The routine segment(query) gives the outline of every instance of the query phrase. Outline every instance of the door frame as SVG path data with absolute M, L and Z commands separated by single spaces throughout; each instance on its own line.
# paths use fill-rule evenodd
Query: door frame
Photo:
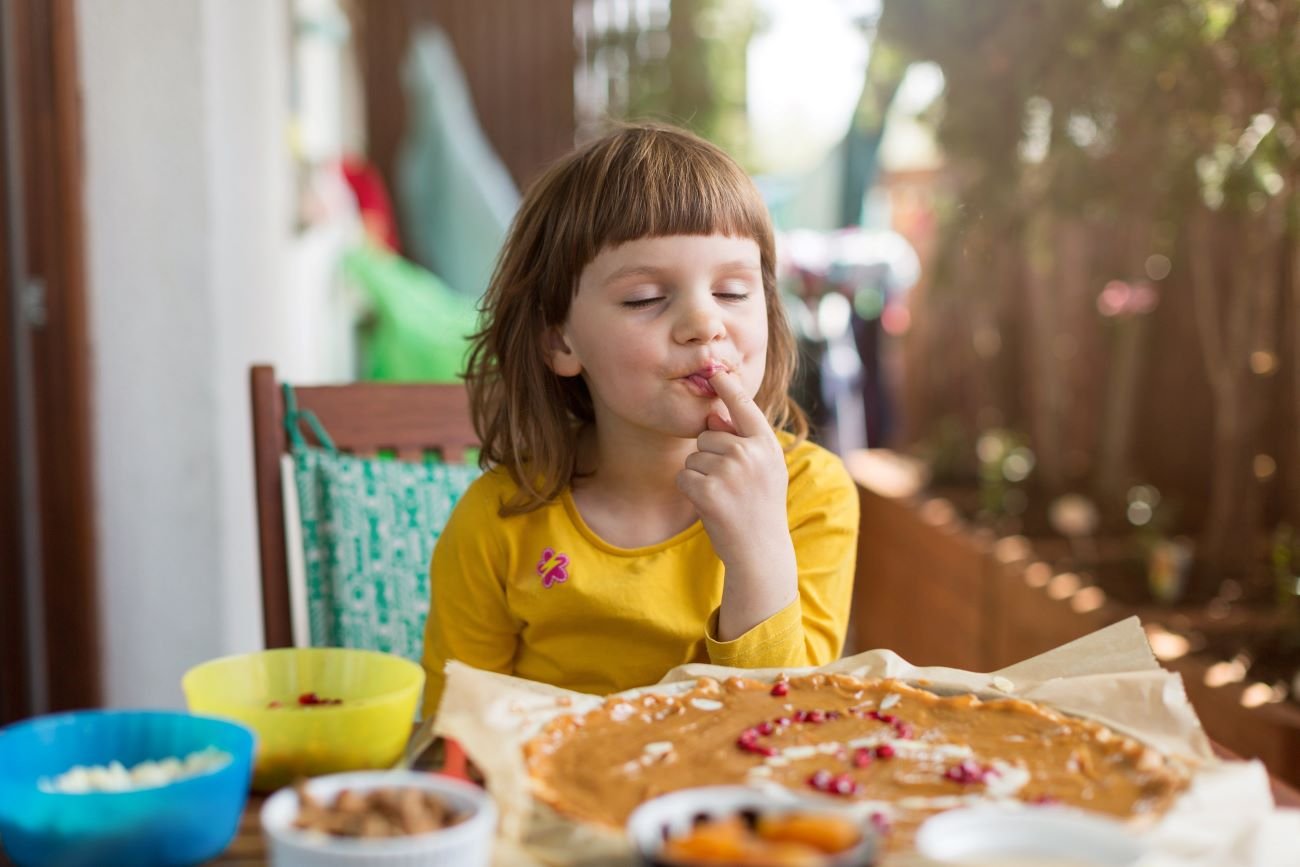
M 18 448 L 17 342 L 13 328 L 16 293 L 13 288 L 17 268 L 10 248 L 16 246 L 10 214 L 12 209 L 9 156 L 16 142 L 11 141 L 15 127 L 7 117 L 12 100 L 10 84 L 13 52 L 9 51 L 7 4 L 0 5 L 0 348 L 0 454 L 0 725 L 31 714 L 32 698 L 30 692 L 30 652 L 25 618 L 24 565 L 20 524 L 22 479 Z
M 16 626 L 0 617 L 0 670 L 0 721 L 48 711 L 97 706 L 102 702 L 90 365 L 86 269 L 80 89 L 74 0 L 9 0 L 0 11 L 0 35 L 4 40 L 5 141 L 1 144 L 0 220 L 6 254 L 0 257 L 1 333 L 12 350 L 0 363 L 0 417 L 11 420 L 0 433 L 0 537 L 0 605 L 20 615 Z

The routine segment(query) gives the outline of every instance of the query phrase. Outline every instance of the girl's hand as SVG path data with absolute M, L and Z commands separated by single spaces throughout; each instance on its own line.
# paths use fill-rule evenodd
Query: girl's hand
M 736 637 L 791 603 L 797 593 L 797 567 L 788 525 L 787 506 L 788 470 L 781 445 L 770 424 L 734 374 L 721 371 L 708 380 L 730 414 L 730 421 L 711 412 L 707 422 L 708 429 L 697 438 L 698 450 L 687 457 L 684 468 L 677 476 L 678 487 L 696 508 L 715 550 L 725 567 L 725 583 L 717 637 L 725 641 Z

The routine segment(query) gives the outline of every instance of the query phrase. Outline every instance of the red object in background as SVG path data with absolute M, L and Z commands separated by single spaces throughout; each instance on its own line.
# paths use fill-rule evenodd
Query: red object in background
M 367 231 L 376 242 L 394 252 L 400 252 L 395 216 L 390 198 L 382 177 L 373 165 L 359 157 L 344 157 L 340 162 L 340 170 L 356 198 L 359 210 Z
M 472 781 L 469 775 L 467 757 L 463 749 L 458 742 L 448 738 L 445 743 L 444 766 L 440 772 L 467 781 Z

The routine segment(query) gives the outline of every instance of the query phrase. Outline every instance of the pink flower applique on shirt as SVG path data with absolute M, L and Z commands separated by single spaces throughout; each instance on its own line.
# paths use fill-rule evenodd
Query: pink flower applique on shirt
M 566 581 L 569 576 L 567 568 L 569 564 L 569 558 L 566 554 L 558 553 L 550 546 L 544 549 L 536 568 L 537 574 L 541 576 L 544 588 L 551 588 L 554 584 Z

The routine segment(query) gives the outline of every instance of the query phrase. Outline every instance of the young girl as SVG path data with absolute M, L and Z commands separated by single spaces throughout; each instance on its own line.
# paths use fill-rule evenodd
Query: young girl
M 721 150 L 683 131 L 635 125 L 604 136 L 556 164 L 530 189 L 516 217 L 485 299 L 483 329 L 474 339 L 466 378 L 486 472 L 462 497 L 437 543 L 431 566 L 432 603 L 425 637 L 426 715 L 437 710 L 448 660 L 599 695 L 656 682 L 673 666 L 694 661 L 744 667 L 787 667 L 825 664 L 839 655 L 848 619 L 858 526 L 857 491 L 838 457 L 806 441 L 807 421 L 787 395 L 796 346 L 776 290 L 773 233 L 764 203 L 743 170 Z

